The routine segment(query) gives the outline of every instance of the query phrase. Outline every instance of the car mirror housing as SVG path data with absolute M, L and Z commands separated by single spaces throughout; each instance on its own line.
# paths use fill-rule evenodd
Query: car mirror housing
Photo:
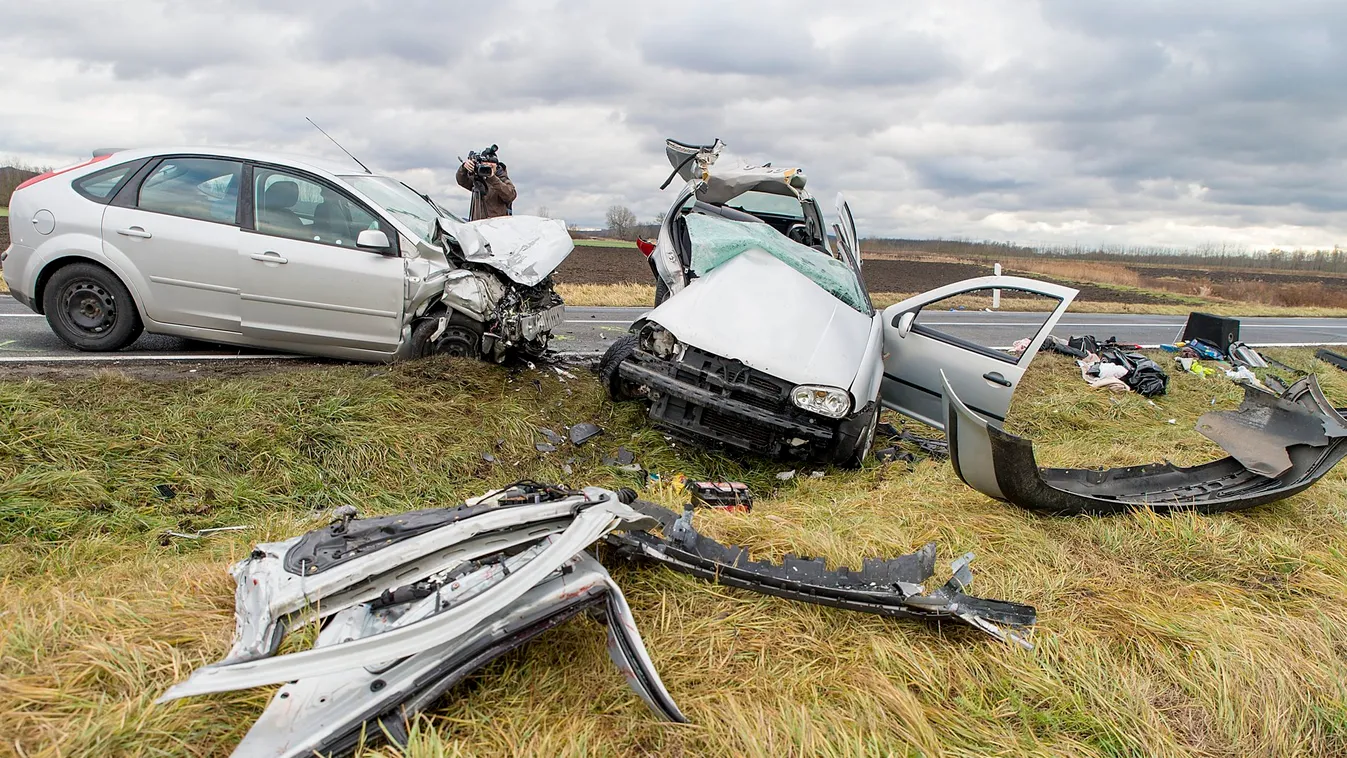
M 386 251 L 389 247 L 389 241 L 387 235 L 382 230 L 374 229 L 367 229 L 359 232 L 356 243 L 357 247 L 367 249 Z
M 904 337 L 910 332 L 916 316 L 916 312 L 907 312 L 900 315 L 896 325 L 900 337 Z

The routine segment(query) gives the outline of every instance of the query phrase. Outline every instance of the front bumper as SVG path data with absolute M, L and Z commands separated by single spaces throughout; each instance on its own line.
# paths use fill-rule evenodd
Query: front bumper
M 622 379 L 647 388 L 652 421 L 676 434 L 697 441 L 729 446 L 769 457 L 823 458 L 832 450 L 841 422 L 823 419 L 796 408 L 789 399 L 793 384 L 725 359 L 688 348 L 681 361 L 664 360 L 640 350 L 618 368 Z

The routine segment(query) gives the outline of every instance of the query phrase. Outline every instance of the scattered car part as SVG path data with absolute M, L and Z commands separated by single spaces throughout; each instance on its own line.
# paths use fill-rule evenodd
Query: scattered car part
M 169 530 L 163 533 L 163 537 L 170 537 L 196 540 L 210 535 L 224 532 L 243 531 L 252 528 L 246 525 L 238 525 L 236 526 L 231 526 L 201 529 L 194 532 L 181 532 Z
M 610 534 L 606 541 L 623 557 L 655 563 L 718 583 L 788 599 L 880 615 L 939 621 L 960 621 L 999 640 L 1027 648 L 1032 647 L 1022 633 L 1036 622 L 1036 610 L 1030 606 L 975 597 L 965 593 L 971 585 L 970 552 L 952 563 L 952 577 L 942 586 L 929 592 L 924 586 L 935 571 L 936 543 L 929 543 L 913 554 L 890 559 L 867 559 L 856 573 L 845 567 L 829 572 L 824 561 L 787 555 L 780 564 L 751 560 L 746 548 L 725 545 L 697 532 L 692 525 L 693 510 L 690 505 L 681 516 L 654 503 L 635 499 L 635 493 L 627 489 L 618 495 L 632 502 L 632 508 L 660 522 L 663 538 L 642 530 Z
M 684 485 L 693 500 L 709 507 L 740 511 L 752 511 L 753 496 L 747 485 L 741 482 L 711 481 L 689 481 Z
M 966 484 L 988 496 L 1048 515 L 1113 514 L 1146 507 L 1159 512 L 1190 510 L 1206 513 L 1237 510 L 1283 499 L 1309 488 L 1347 454 L 1347 420 L 1325 400 L 1313 374 L 1295 383 L 1279 397 L 1246 385 L 1244 402 L 1238 411 L 1205 414 L 1198 428 L 1233 455 L 1191 468 L 1159 463 L 1109 469 L 1040 468 L 1036 463 L 1032 441 L 1008 433 L 966 406 L 947 383 L 945 387 L 946 424 L 954 470 Z
M 507 609 L 487 619 L 462 637 L 405 657 L 386 666 L 358 667 L 287 683 L 276 692 L 269 705 L 234 751 L 234 755 L 284 758 L 353 751 L 363 735 L 374 736 L 385 730 L 396 744 L 405 744 L 410 720 L 483 665 L 581 613 L 595 614 L 607 627 L 609 653 L 634 690 L 662 717 L 677 722 L 687 721 L 661 683 L 636 630 L 635 621 L 619 589 L 599 563 L 582 552 L 563 565 L 563 569 L 528 591 Z M 319 634 L 314 648 L 328 647 L 350 636 L 369 636 L 406 622 L 386 609 L 364 605 L 341 611 Z M 428 596 L 419 603 L 434 602 L 435 596 Z
M 1316 358 L 1347 372 L 1347 357 L 1333 352 L 1326 349 L 1321 349 L 1316 352 Z
M 573 425 L 567 433 L 572 444 L 578 446 L 584 444 L 594 437 L 602 433 L 602 429 L 595 424 L 586 422 Z

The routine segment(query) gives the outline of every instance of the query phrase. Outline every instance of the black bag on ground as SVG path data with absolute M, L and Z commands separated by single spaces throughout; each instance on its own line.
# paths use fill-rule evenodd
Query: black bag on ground
M 1143 396 L 1148 397 L 1166 394 L 1169 376 L 1158 364 L 1139 353 L 1124 353 L 1118 349 L 1104 350 L 1100 357 L 1104 361 L 1121 365 L 1128 369 L 1128 374 L 1121 379 L 1134 391 Z

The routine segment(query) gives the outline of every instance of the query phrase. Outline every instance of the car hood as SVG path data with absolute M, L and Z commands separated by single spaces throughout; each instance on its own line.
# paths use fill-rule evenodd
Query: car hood
M 462 251 L 466 260 L 488 265 L 500 271 L 512 280 L 524 286 L 535 286 L 555 270 L 573 250 L 573 243 L 563 220 L 529 216 L 507 216 L 468 222 L 441 217 L 438 222 L 441 235 L 455 242 Z
M 754 369 L 796 384 L 818 384 L 851 389 L 870 339 L 873 317 L 856 311 L 789 266 L 757 248 L 747 250 L 698 279 L 646 315 L 645 319 L 663 326 L 681 342 L 724 358 L 735 359 Z

